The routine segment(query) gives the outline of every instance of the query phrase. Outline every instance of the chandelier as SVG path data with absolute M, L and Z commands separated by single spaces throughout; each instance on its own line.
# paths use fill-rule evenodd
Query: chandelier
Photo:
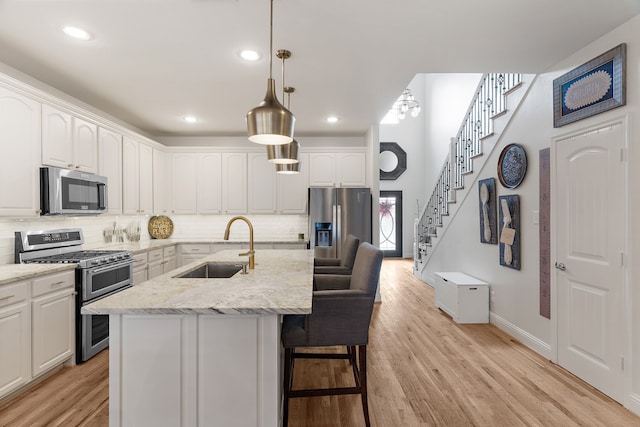
M 404 89 L 401 95 L 394 103 L 380 123 L 381 124 L 397 124 L 406 117 L 406 113 L 410 113 L 412 117 L 417 117 L 421 111 L 419 104 L 412 94 L 410 89 Z
M 412 94 L 410 89 L 406 88 L 398 99 L 393 105 L 392 110 L 395 110 L 399 119 L 403 120 L 406 116 L 407 113 L 410 113 L 412 117 L 417 117 L 421 111 L 419 104 Z

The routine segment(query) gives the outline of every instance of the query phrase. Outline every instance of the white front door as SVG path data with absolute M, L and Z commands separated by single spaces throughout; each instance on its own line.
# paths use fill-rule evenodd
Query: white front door
M 555 233 L 556 249 L 557 323 L 558 364 L 618 401 L 622 401 L 624 388 L 622 372 L 625 347 L 624 307 L 625 269 L 624 255 L 626 230 L 625 214 L 626 198 L 625 122 L 618 122 L 573 136 L 555 140 L 556 155 L 555 168 L 556 175 L 555 196 L 556 229 Z

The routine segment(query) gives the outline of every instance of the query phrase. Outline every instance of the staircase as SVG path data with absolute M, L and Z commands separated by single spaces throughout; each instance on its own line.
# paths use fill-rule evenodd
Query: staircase
M 498 135 L 494 135 L 494 123 L 496 119 L 507 114 L 507 97 L 523 85 L 523 74 L 492 73 L 483 75 L 457 135 L 450 142 L 449 155 L 441 169 L 434 189 L 415 223 L 414 234 L 414 273 L 420 275 L 428 260 L 438 244 L 438 237 L 446 230 L 445 217 L 449 216 L 456 201 L 456 193 L 464 189 L 465 177 L 474 173 L 474 160 L 483 155 L 483 150 L 491 151 L 496 144 L 486 144 L 488 139 L 497 140 Z M 470 176 L 471 182 L 475 182 L 476 177 Z

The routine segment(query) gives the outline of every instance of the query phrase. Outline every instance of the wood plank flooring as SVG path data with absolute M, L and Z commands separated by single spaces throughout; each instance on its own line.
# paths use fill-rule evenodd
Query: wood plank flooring
M 617 426 L 640 426 L 640 418 L 577 378 L 538 355 L 492 325 L 458 325 L 433 306 L 433 289 L 413 277 L 410 260 L 384 260 L 381 281 L 382 303 L 376 305 L 371 325 L 368 352 L 369 405 L 372 427 L 468 426 Z M 108 352 L 104 351 L 87 363 L 73 368 L 65 368 L 26 392 L 0 404 L 0 426 L 87 426 L 106 427 L 108 423 Z M 290 427 L 357 427 L 365 426 L 359 396 L 334 396 L 328 397 L 292 399 L 290 406 Z M 354 378 L 345 361 L 310 360 L 296 360 L 295 387 L 350 385 Z

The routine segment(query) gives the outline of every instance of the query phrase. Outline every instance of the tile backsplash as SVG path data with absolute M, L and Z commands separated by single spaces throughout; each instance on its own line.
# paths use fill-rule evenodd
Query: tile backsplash
M 62 228 L 82 228 L 86 246 L 92 246 L 104 244 L 105 239 L 104 234 L 105 230 L 113 230 L 114 222 L 116 229 L 126 229 L 131 225 L 139 224 L 141 232 L 139 239 L 143 241 L 151 239 L 146 229 L 150 216 L 105 215 L 86 217 L 53 217 L 26 219 L 0 219 L 0 264 L 14 264 L 14 232 L 26 230 L 46 230 Z M 245 215 L 253 223 L 255 240 L 296 240 L 299 234 L 303 234 L 308 238 L 308 224 L 307 215 Z M 170 217 L 174 224 L 174 231 L 170 238 L 181 239 L 222 239 L 227 222 L 231 219 L 232 215 L 177 215 Z M 249 230 L 246 224 L 240 221 L 233 224 L 230 235 L 230 240 L 249 240 Z M 129 241 L 125 233 L 123 241 Z M 114 243 L 117 238 L 111 238 Z

